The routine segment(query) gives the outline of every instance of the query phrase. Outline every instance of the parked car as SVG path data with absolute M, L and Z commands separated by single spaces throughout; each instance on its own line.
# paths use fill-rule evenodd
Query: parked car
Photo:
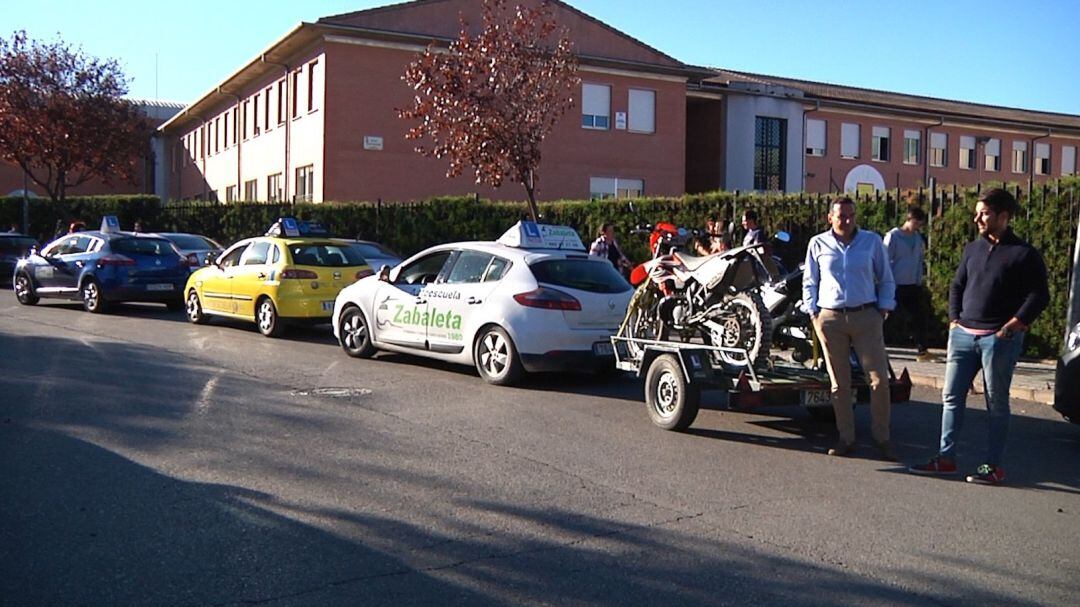
M 293 235 L 272 228 L 268 235 L 239 241 L 226 249 L 218 259 L 192 273 L 184 289 L 188 319 L 194 324 L 206 323 L 209 316 L 222 316 L 255 322 L 259 331 L 270 338 L 282 335 L 288 323 L 329 323 L 336 297 L 341 289 L 361 278 L 372 275 L 372 269 L 348 241 L 313 234 L 317 232 L 292 228 Z
M 615 368 L 610 337 L 617 331 L 632 294 L 632 288 L 608 260 L 589 256 L 572 228 L 521 222 L 495 242 L 463 242 L 438 245 L 416 254 L 383 276 L 368 277 L 342 290 L 334 306 L 334 333 L 347 355 L 368 359 L 380 348 L 474 366 L 485 381 L 499 385 L 513 384 L 526 372 L 587 369 L 602 370 Z
M 171 311 L 183 309 L 182 289 L 189 274 L 188 261 L 168 240 L 158 237 L 125 232 L 85 231 L 63 236 L 18 262 L 14 272 L 14 288 L 18 301 L 25 305 L 35 304 L 42 298 L 81 300 L 85 309 L 93 313 L 106 312 L 112 303 L 128 301 L 165 303 Z
M 221 253 L 224 248 L 217 242 L 206 236 L 188 233 L 157 233 L 153 235 L 165 238 L 172 242 L 180 252 L 188 258 L 192 271 L 199 267 L 208 265 L 212 259 Z
M 1057 364 L 1055 376 L 1055 397 L 1053 406 L 1065 419 L 1080 425 L 1080 293 L 1080 265 L 1080 223 L 1077 228 L 1077 240 L 1074 246 L 1074 256 L 1070 281 L 1070 293 L 1066 324 L 1066 331 L 1063 350 Z
M 378 272 L 384 264 L 392 268 L 400 264 L 404 260 L 397 253 L 376 242 L 363 240 L 352 240 L 353 246 L 368 263 L 368 264 L 374 271 Z
M 9 284 L 13 283 L 14 270 L 19 259 L 26 257 L 32 248 L 37 246 L 36 240 L 31 237 L 22 234 L 9 232 L 10 233 L 0 233 L 0 284 Z

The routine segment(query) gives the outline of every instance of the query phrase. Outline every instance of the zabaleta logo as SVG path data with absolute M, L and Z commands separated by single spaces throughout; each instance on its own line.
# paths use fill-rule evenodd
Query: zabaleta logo
M 402 304 L 396 304 L 394 316 L 391 322 L 396 325 L 406 325 L 461 330 L 462 317 L 458 314 L 433 308 L 423 311 L 413 308 L 406 309 Z

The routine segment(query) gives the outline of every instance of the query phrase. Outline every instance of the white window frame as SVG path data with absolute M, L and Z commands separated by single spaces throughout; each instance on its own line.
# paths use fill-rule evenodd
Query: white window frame
M 855 159 L 860 157 L 860 148 L 861 126 L 856 123 L 841 123 L 841 157 L 847 159 Z
M 818 119 L 807 119 L 806 124 L 806 147 L 805 152 L 807 156 L 818 157 L 824 157 L 827 152 L 827 121 Z
M 590 191 L 590 199 L 631 198 L 636 198 L 644 196 L 644 180 L 640 179 L 605 177 L 590 177 L 589 187 Z
M 959 139 L 958 156 L 958 165 L 961 170 L 975 170 L 978 165 L 977 142 L 974 136 L 961 135 Z M 964 152 L 968 153 L 967 158 L 968 162 L 965 164 Z
M 1076 146 L 1062 146 L 1061 157 L 1061 176 L 1076 175 L 1076 158 L 1077 150 Z
M 1013 150 L 1012 159 L 1012 172 L 1015 174 L 1026 174 L 1028 169 L 1028 146 L 1026 141 L 1013 141 L 1012 150 Z
M 1051 171 L 1051 148 L 1049 143 L 1037 142 L 1034 147 L 1034 171 L 1035 175 L 1049 175 Z
M 1001 140 L 997 138 L 990 138 L 984 145 L 984 160 L 983 170 L 989 172 L 996 172 L 1001 170 Z
M 282 189 L 283 179 L 282 172 L 267 175 L 267 202 L 283 202 L 283 193 Z
M 628 92 L 628 110 L 627 127 L 629 132 L 643 134 L 652 134 L 656 132 L 656 103 L 657 95 L 656 90 L 636 88 L 630 88 Z
M 948 155 L 948 133 L 930 133 L 930 151 L 928 159 L 931 167 L 946 167 Z
M 611 130 L 611 85 L 582 82 L 582 128 L 592 130 Z M 596 113 L 602 110 L 604 114 Z
M 908 165 L 916 165 L 920 164 L 921 158 L 921 134 L 919 130 L 904 129 L 904 145 L 902 163 Z M 911 157 L 911 152 L 914 152 L 914 158 Z M 914 142 L 914 146 L 909 142 Z
M 872 126 L 871 153 L 871 160 L 879 162 L 889 162 L 891 159 L 891 127 Z
M 308 165 L 296 168 L 296 184 L 295 182 L 296 193 L 294 200 L 297 202 L 310 202 L 313 200 L 314 184 L 314 174 L 313 165 Z

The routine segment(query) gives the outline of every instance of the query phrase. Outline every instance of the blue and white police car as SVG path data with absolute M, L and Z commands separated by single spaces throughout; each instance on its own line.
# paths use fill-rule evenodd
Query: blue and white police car
M 511 385 L 527 372 L 587 369 L 603 370 L 613 368 L 614 360 L 610 338 L 617 330 L 632 295 L 632 288 L 608 260 L 589 256 L 577 233 L 570 227 L 519 222 L 495 242 L 465 242 L 436 245 L 411 257 L 389 271 L 362 279 L 342 290 L 336 300 L 332 319 L 334 332 L 347 355 L 367 359 L 380 350 L 396 351 L 474 366 L 485 381 L 499 385 Z

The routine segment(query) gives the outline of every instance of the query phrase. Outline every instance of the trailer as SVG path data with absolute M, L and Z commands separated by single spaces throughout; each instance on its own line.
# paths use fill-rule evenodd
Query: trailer
M 752 366 L 734 367 L 715 362 L 712 354 L 722 352 L 746 355 L 745 350 L 699 343 L 611 336 L 617 368 L 645 378 L 645 403 L 651 422 L 665 430 L 684 431 L 694 422 L 700 407 L 701 391 L 706 388 L 726 390 L 729 409 L 744 410 L 762 407 L 791 406 L 804 407 L 816 419 L 832 419 L 833 413 L 829 375 L 824 370 L 781 361 L 771 363 L 768 369 L 756 369 Z M 898 377 L 889 364 L 890 392 L 893 404 L 910 401 L 911 381 L 906 367 Z M 853 365 L 853 385 L 856 402 L 866 402 L 869 398 L 869 387 L 865 375 Z

